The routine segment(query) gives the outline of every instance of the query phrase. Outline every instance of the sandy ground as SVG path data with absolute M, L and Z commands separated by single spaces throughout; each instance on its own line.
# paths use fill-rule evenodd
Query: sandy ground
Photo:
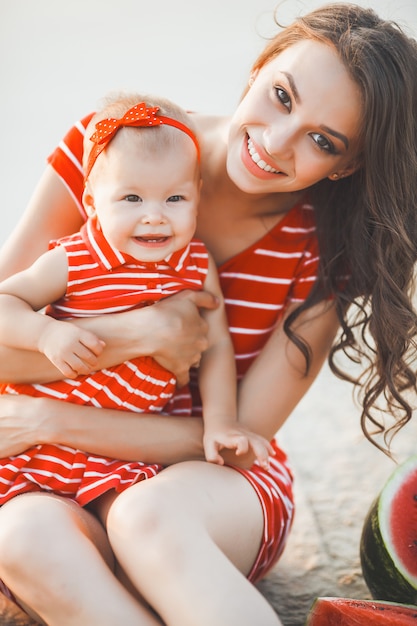
M 351 385 L 336 378 L 326 365 L 312 387 L 282 431 L 281 441 L 292 462 L 295 476 L 296 517 L 291 536 L 281 559 L 274 569 L 258 586 L 273 605 L 285 626 L 303 626 L 315 596 L 334 596 L 367 599 L 371 597 L 362 576 L 359 555 L 359 544 L 364 518 L 372 502 L 396 467 L 395 463 L 369 443 L 362 434 L 359 421 L 360 412 L 353 402 Z M 411 423 L 393 440 L 393 450 L 399 463 L 415 452 L 417 423 Z

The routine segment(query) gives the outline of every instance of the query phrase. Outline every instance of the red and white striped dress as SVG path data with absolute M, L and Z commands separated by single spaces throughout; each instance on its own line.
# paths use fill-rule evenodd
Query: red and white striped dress
M 152 304 L 163 298 L 185 289 L 202 290 L 208 270 L 208 255 L 204 244 L 197 239 L 159 263 L 143 263 L 116 250 L 107 241 L 93 220 L 88 220 L 79 233 L 59 240 L 53 244 L 65 248 L 68 264 L 68 283 L 65 295 L 47 308 L 47 313 L 59 320 L 121 312 L 136 307 Z M 83 451 L 60 445 L 38 445 L 14 457 L 0 460 L 0 505 L 20 493 L 43 490 L 74 499 L 83 506 L 111 488 L 121 491 L 135 482 L 155 475 L 162 466 L 128 462 L 88 454 Z M 49 397 L 72 403 L 137 412 L 160 413 L 176 390 L 176 381 L 172 374 L 150 357 L 141 357 L 88 375 L 44 384 L 20 385 L 6 385 L 4 392 Z M 183 404 L 191 414 L 191 398 L 188 389 L 182 389 L 181 396 Z
M 308 295 L 317 275 L 319 257 L 313 208 L 307 203 L 300 203 L 294 207 L 275 227 L 257 242 L 222 265 L 219 269 L 221 284 L 225 299 L 230 330 L 235 348 L 238 377 L 242 377 L 260 352 L 279 321 L 285 309 L 290 303 L 303 301 Z M 264 537 L 255 563 L 248 577 L 254 582 L 263 577 L 277 561 L 284 547 L 292 522 L 294 509 L 291 471 L 285 454 L 274 441 L 276 456 L 271 459 L 271 467 L 268 472 L 255 463 L 249 471 L 236 468 L 252 485 L 259 498 L 264 514 Z M 67 187 L 85 218 L 81 200 L 83 185 L 82 152 L 85 129 L 90 119 L 89 115 L 72 127 L 48 160 Z M 188 414 L 188 398 L 175 395 L 164 411 L 170 414 Z M 200 413 L 195 379 L 191 384 L 194 399 L 193 414 Z M 162 469 L 155 465 L 155 473 Z

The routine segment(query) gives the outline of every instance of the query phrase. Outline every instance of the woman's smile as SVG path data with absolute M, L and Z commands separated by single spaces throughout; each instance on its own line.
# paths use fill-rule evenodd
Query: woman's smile
M 266 159 L 268 158 L 262 149 L 247 135 L 243 143 L 241 156 L 243 164 L 249 171 L 253 175 L 261 179 L 268 180 L 275 179 L 281 176 L 287 176 L 284 172 L 278 170 L 272 165 L 272 161 L 269 159 L 269 164 Z
M 254 162 L 261 169 L 267 172 L 270 172 L 275 174 L 279 174 L 280 172 L 267 163 L 264 159 L 262 159 L 259 153 L 255 147 L 253 140 L 248 136 L 248 150 L 251 157 Z
M 264 192 L 297 191 L 307 188 L 338 170 L 347 175 L 352 169 L 351 165 L 356 155 L 362 105 L 359 91 L 333 47 L 321 42 L 305 40 L 291 45 L 253 75 L 250 87 L 232 120 L 229 138 L 228 163 L 228 173 L 237 186 L 250 193 L 257 193 L 262 183 Z M 318 78 L 316 67 L 322 67 L 323 71 Z

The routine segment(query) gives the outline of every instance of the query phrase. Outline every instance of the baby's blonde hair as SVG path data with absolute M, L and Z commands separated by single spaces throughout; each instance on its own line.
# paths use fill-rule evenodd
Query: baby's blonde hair
M 102 100 L 102 107 L 92 118 L 87 126 L 84 139 L 83 166 L 85 171 L 93 144 L 90 139 L 95 130 L 95 125 L 103 119 L 112 118 L 118 119 L 124 116 L 126 112 L 137 104 L 143 102 L 149 107 L 159 107 L 159 114 L 179 121 L 195 133 L 195 127 L 190 115 L 181 107 L 168 99 L 152 95 L 133 93 L 119 93 L 106 95 Z M 148 149 L 155 150 L 176 146 L 181 136 L 176 129 L 169 125 L 165 124 L 159 126 L 141 127 L 129 127 L 129 130 L 135 131 L 145 141 Z

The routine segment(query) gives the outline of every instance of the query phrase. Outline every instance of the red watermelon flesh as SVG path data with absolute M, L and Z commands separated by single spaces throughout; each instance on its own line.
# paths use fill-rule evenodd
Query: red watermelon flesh
M 372 505 L 364 522 L 360 547 L 360 552 L 363 575 L 373 598 L 388 601 L 417 604 L 417 456 L 412 456 L 395 470 Z
M 389 602 L 382 602 L 342 598 L 320 597 L 315 600 L 306 621 L 306 626 L 417 626 L 417 606 L 413 606 L 393 603 Z
M 405 573 L 412 573 L 417 581 L 417 467 L 415 471 L 410 473 L 400 486 L 397 491 L 392 497 L 389 516 L 387 520 L 389 526 L 388 531 L 390 535 L 390 539 L 398 560 L 398 564 Z

